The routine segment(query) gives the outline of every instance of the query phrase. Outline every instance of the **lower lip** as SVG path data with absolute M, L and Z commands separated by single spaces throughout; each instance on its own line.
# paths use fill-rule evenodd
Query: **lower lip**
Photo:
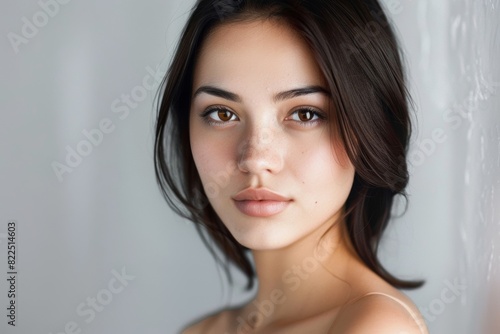
M 285 210 L 288 205 L 291 201 L 277 201 L 265 200 L 261 201 L 253 200 L 247 200 L 243 201 L 235 201 L 236 207 L 243 213 L 250 216 L 259 217 L 266 217 L 270 216 L 275 215 Z

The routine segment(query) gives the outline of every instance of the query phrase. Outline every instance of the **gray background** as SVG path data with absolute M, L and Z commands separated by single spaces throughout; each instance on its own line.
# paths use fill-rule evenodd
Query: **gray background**
M 0 16 L 0 57 L 0 305 L 1 333 L 65 333 L 77 325 L 81 333 L 174 333 L 194 318 L 226 304 L 236 303 L 250 296 L 241 292 L 244 282 L 239 275 L 235 289 L 231 291 L 190 224 L 173 214 L 161 197 L 154 179 L 153 160 L 154 89 L 149 89 L 154 80 L 150 72 L 165 73 L 179 34 L 194 1 L 61 1 L 58 6 L 41 6 L 54 0 L 5 1 Z M 432 333 L 491 333 L 500 326 L 494 316 L 494 300 L 500 299 L 500 180 L 500 80 L 498 60 L 500 56 L 499 0 L 386 0 L 387 13 L 393 18 L 406 53 L 418 121 L 410 156 L 411 167 L 410 204 L 407 214 L 393 221 L 382 243 L 381 258 L 391 272 L 405 278 L 425 278 L 429 282 L 420 290 L 407 292 L 423 312 Z M 17 220 L 17 270 L 16 327 L 7 326 L 7 222 Z M 78 148 L 90 153 L 59 179 L 52 166 L 54 162 L 64 163 L 68 150 Z M 85 146 L 85 132 L 96 128 L 107 121 L 108 132 L 90 148 Z M 95 297 L 102 307 L 91 320 L 86 303 Z M 123 270 L 131 276 L 119 292 L 114 276 Z M 11 42 L 13 34 L 26 39 L 16 47 Z M 26 22 L 39 24 L 30 31 Z M 452 291 L 449 285 L 462 287 Z

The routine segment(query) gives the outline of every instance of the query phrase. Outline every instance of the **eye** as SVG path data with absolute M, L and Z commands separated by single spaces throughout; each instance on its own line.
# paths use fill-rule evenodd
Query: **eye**
M 233 116 L 237 118 L 235 114 L 228 109 L 224 107 L 220 106 L 213 106 L 215 107 L 211 107 L 205 111 L 200 115 L 207 124 L 212 125 L 219 126 L 232 120 Z M 217 119 L 221 120 L 219 121 L 209 116 L 213 114 Z
M 326 115 L 323 113 L 313 108 L 307 107 L 301 107 L 293 112 L 292 115 L 296 115 L 299 117 L 292 117 L 292 119 L 300 125 L 303 126 L 312 126 L 318 123 L 322 122 L 326 119 Z M 313 117 L 316 116 L 316 118 Z

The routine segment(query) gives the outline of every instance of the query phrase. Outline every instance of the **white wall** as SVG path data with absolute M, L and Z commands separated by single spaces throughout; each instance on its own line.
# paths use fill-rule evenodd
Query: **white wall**
M 393 230 L 387 249 L 397 252 L 395 256 L 389 251 L 386 258 L 393 268 L 404 273 L 421 272 L 429 281 L 423 289 L 411 293 L 426 318 L 432 333 L 497 333 L 500 329 L 498 314 L 498 302 L 500 283 L 500 250 L 500 128 L 500 48 L 500 1 L 463 1 L 405 1 L 395 19 L 407 52 L 415 99 L 417 103 L 418 129 L 409 158 L 412 165 L 410 208 L 407 214 Z
M 164 74 L 192 1 L 73 1 L 44 9 L 39 3 L 56 3 L 48 0 L 5 3 L 0 20 L 0 77 L 0 301 L 2 333 L 65 333 L 76 332 L 72 327 L 78 327 L 82 333 L 173 333 L 190 320 L 229 301 L 236 302 L 247 296 L 239 293 L 244 282 L 240 280 L 232 294 L 191 225 L 174 215 L 164 202 L 155 183 L 152 159 L 155 81 L 151 73 Z M 500 37 L 498 0 L 387 0 L 388 12 L 397 25 L 407 56 L 419 122 L 412 148 L 412 172 L 410 206 L 406 215 L 396 220 L 387 233 L 382 249 L 383 262 L 395 273 L 408 278 L 426 278 L 428 282 L 422 289 L 408 293 L 425 314 L 431 333 L 494 333 L 494 302 L 500 298 L 500 199 L 500 97 Z M 16 329 L 7 324 L 8 301 L 7 227 L 10 220 L 16 221 Z M 68 148 L 90 152 L 79 161 L 73 160 L 71 170 L 58 178 L 52 166 L 55 161 L 67 165 Z M 95 137 L 95 144 L 85 146 L 85 132 L 100 127 L 109 132 Z M 13 32 L 25 40 L 16 49 L 11 42 Z M 114 278 L 123 270 L 129 277 L 122 283 Z M 27 21 L 41 25 L 33 31 L 26 28 Z M 453 294 L 447 285 L 456 283 L 460 288 Z M 99 311 L 89 311 L 94 297 Z

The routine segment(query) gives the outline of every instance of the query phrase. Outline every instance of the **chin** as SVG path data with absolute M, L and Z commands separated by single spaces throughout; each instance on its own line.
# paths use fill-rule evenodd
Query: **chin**
M 290 232 L 290 227 L 286 228 L 275 226 L 276 222 L 262 221 L 262 222 L 251 223 L 255 225 L 250 227 L 246 226 L 228 226 L 228 228 L 236 240 L 243 246 L 255 251 L 274 250 L 284 248 L 292 244 L 298 240 L 300 236 L 291 235 L 286 231 Z
M 285 240 L 278 240 L 274 239 L 268 240 L 262 240 L 264 239 L 257 240 L 248 238 L 244 238 L 244 240 L 240 239 L 236 239 L 241 245 L 246 247 L 253 251 L 265 251 L 281 249 L 286 247 L 292 244 L 294 242 L 289 242 Z

